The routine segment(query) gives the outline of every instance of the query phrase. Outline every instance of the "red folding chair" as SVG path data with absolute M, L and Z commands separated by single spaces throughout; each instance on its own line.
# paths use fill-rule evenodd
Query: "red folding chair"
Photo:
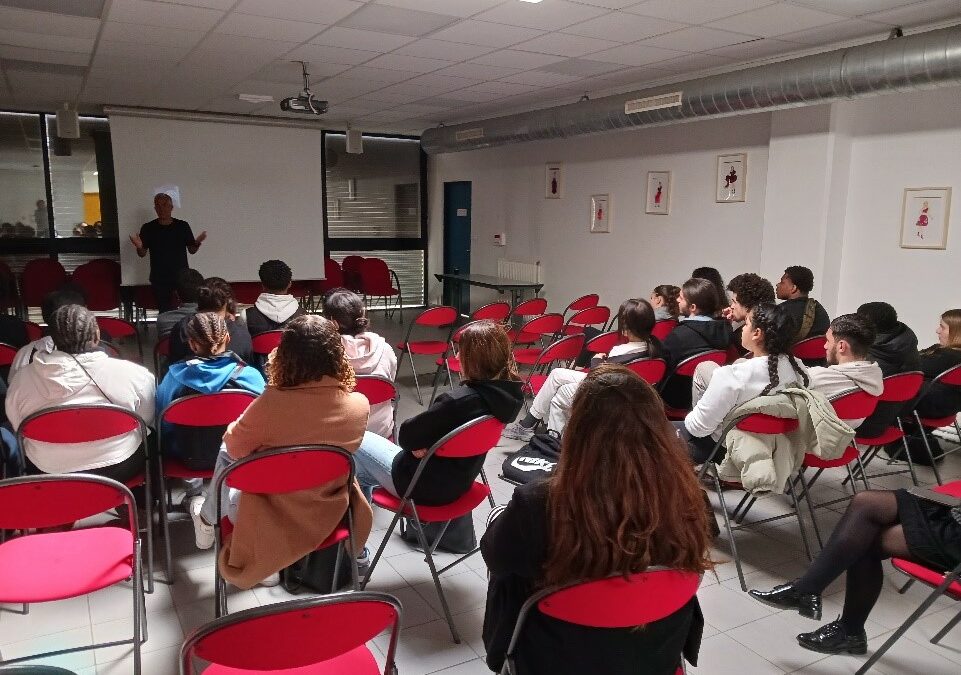
M 674 319 L 657 320 L 651 332 L 652 335 L 662 341 L 679 325 L 678 321 Z
M 489 320 L 501 323 L 506 322 L 511 313 L 511 307 L 509 303 L 505 301 L 496 301 L 485 305 L 473 311 L 469 318 L 470 321 L 483 320 Z
M 944 596 L 956 601 L 961 601 L 961 563 L 949 571 L 939 571 L 922 564 L 902 558 L 892 558 L 891 563 L 894 568 L 910 577 L 906 584 L 898 592 L 903 594 L 917 580 L 933 590 L 918 607 L 888 638 L 868 659 L 857 672 L 857 675 L 866 674 L 899 638 L 939 599 Z M 933 487 L 933 491 L 961 498 L 961 481 L 955 481 Z M 945 635 L 961 622 L 961 611 L 930 639 L 929 643 L 938 644 Z
M 153 352 L 154 364 L 154 368 L 157 379 L 161 380 L 167 368 L 169 359 L 170 347 L 170 335 L 165 335 L 155 344 Z M 163 371 L 161 368 L 163 365 Z
M 341 288 L 345 286 L 343 273 L 340 265 L 330 257 L 326 257 L 324 262 L 325 266 L 325 279 L 316 282 L 316 289 L 321 296 L 337 288 Z
M 660 383 L 666 372 L 666 362 L 660 358 L 654 358 L 642 357 L 623 364 L 629 369 L 650 384 L 655 387 Z
M 448 351 L 436 360 L 437 368 L 434 375 L 433 387 L 431 396 L 428 406 L 432 405 L 435 399 L 437 392 L 439 383 L 439 379 L 442 369 L 446 370 L 449 387 L 453 390 L 454 386 L 452 374 L 461 374 L 461 363 L 456 348 L 460 341 L 460 337 L 467 328 L 484 319 L 475 321 L 471 321 L 456 328 L 451 335 Z
M 615 330 L 600 333 L 600 334 L 592 338 L 585 343 L 584 349 L 593 354 L 609 354 L 612 349 L 616 346 L 626 342 L 625 337 Z
M 264 331 L 252 337 L 252 350 L 255 355 L 264 359 L 275 349 L 280 345 L 281 340 L 283 333 L 283 329 Z
M 782 435 L 795 431 L 799 424 L 797 419 L 777 417 L 756 412 L 755 414 L 739 416 L 726 426 L 709 457 L 703 464 L 699 472 L 699 477 L 702 481 L 709 474 L 717 493 L 731 549 L 742 591 L 746 592 L 747 588 L 734 536 L 735 530 L 744 529 L 750 526 L 770 522 L 784 516 L 777 516 L 742 525 L 731 526 L 731 515 L 728 511 L 715 460 L 728 433 L 735 428 L 747 432 L 760 435 Z M 795 487 L 793 477 L 787 481 L 787 486 L 792 498 L 793 509 L 798 521 L 803 545 L 808 559 L 812 559 L 811 553 Z M 741 501 L 742 505 L 749 496 L 749 492 Z
M 508 332 L 508 336 L 514 345 L 532 345 L 544 340 L 552 339 L 561 332 L 563 325 L 563 317 L 555 312 L 535 317 L 523 325 L 521 329 L 516 331 L 511 328 Z M 539 353 L 541 348 L 514 348 L 515 361 L 519 364 L 530 365 Z
M 914 418 L 920 429 L 923 442 L 931 462 L 931 467 L 939 485 L 943 484 L 928 438 L 928 430 L 934 430 L 944 427 L 953 426 L 961 439 L 961 428 L 957 421 L 957 412 L 948 416 L 935 418 L 921 417 L 918 412 L 917 406 L 931 390 L 930 386 L 916 404 L 912 412 Z M 961 365 L 957 365 L 941 373 L 931 381 L 931 386 L 938 384 L 961 389 Z M 956 449 L 943 454 L 942 457 L 958 450 Z
M 61 263 L 51 258 L 38 258 L 28 262 L 23 269 L 21 276 L 20 291 L 22 308 L 25 318 L 28 307 L 40 307 L 45 296 L 49 293 L 63 286 L 67 279 L 67 274 Z
M 824 363 L 826 359 L 826 354 L 825 350 L 826 338 L 822 335 L 811 337 L 798 341 L 791 350 L 794 357 L 800 360 L 807 365 L 815 366 Z
M 595 307 L 599 304 L 599 295 L 594 293 L 584 295 L 572 301 L 565 309 L 562 314 L 566 318 L 568 312 L 577 312 Z
M 43 330 L 41 326 L 34 322 L 25 320 L 24 324 L 28 339 L 31 341 L 42 339 L 43 335 Z
M 380 487 L 374 488 L 372 498 L 374 504 L 395 514 L 373 559 L 361 586 L 362 591 L 366 587 L 381 556 L 395 528 L 402 517 L 409 518 L 425 557 L 449 626 L 454 642 L 460 644 L 460 638 L 453 621 L 445 595 L 440 583 L 440 575 L 479 551 L 478 547 L 437 571 L 432 555 L 452 520 L 470 513 L 486 499 L 494 506 L 494 502 L 485 472 L 481 468 L 480 475 L 482 481 L 475 481 L 468 491 L 452 503 L 439 506 L 417 506 L 411 496 L 426 466 L 432 457 L 464 458 L 484 455 L 497 445 L 505 424 L 491 416 L 484 416 L 464 424 L 450 432 L 432 446 L 421 460 L 403 498 L 395 496 Z M 422 526 L 429 523 L 444 523 L 433 542 L 428 542 Z
M 83 290 L 87 308 L 92 311 L 106 311 L 119 308 L 121 304 L 120 300 L 121 271 L 120 264 L 115 260 L 100 258 L 83 264 L 76 267 L 71 276 L 71 281 Z
M 610 308 L 602 306 L 597 306 L 579 311 L 571 316 L 563 327 L 561 332 L 566 335 L 579 334 L 584 332 L 585 327 L 590 326 L 597 326 L 599 330 L 603 330 L 606 326 L 611 316 Z
M 361 269 L 363 257 L 355 255 L 348 255 L 343 259 L 341 263 L 344 285 L 349 289 L 359 294 L 363 294 L 363 290 L 361 278 Z
M 626 576 L 619 574 L 603 579 L 577 583 L 562 587 L 547 588 L 532 595 L 521 607 L 505 657 L 502 675 L 520 675 L 515 663 L 516 656 L 525 650 L 523 642 L 525 624 L 530 614 L 535 610 L 548 617 L 571 624 L 597 629 L 623 629 L 646 625 L 668 617 L 685 607 L 696 594 L 700 581 L 700 574 L 659 567 L 651 567 L 644 571 Z M 682 654 L 678 653 L 678 673 L 684 672 L 681 665 Z M 578 645 L 569 645 L 570 649 L 578 649 Z
M 17 353 L 19 350 L 15 347 L 6 343 L 0 343 L 0 367 L 7 367 L 11 366 Z
M 397 297 L 394 309 L 389 312 L 391 316 L 394 310 L 400 311 L 400 323 L 403 323 L 402 300 L 402 294 L 399 280 L 395 272 L 387 266 L 386 262 L 379 258 L 369 257 L 371 258 L 362 258 L 359 264 L 360 284 L 363 295 L 368 298 L 383 298 L 384 304 L 385 317 L 388 317 L 388 298 Z
M 184 642 L 180 655 L 180 675 L 281 674 L 375 675 L 381 672 L 367 644 L 384 631 L 390 629 L 383 675 L 396 675 L 395 656 L 402 610 L 400 602 L 392 595 L 369 592 L 352 592 L 312 598 L 295 600 L 249 609 L 219 618 L 196 629 Z
M 355 380 L 355 390 L 367 398 L 369 405 L 373 406 L 390 401 L 393 407 L 393 419 L 392 432 L 388 439 L 393 441 L 396 431 L 396 417 L 399 394 L 395 384 L 388 378 L 378 375 L 356 375 Z
M 101 332 L 106 332 L 114 339 L 118 339 L 133 336 L 136 340 L 141 363 L 143 360 L 143 349 L 140 335 L 134 324 L 128 321 L 114 317 L 96 316 L 95 318 Z
M 568 335 L 559 339 L 539 352 L 533 361 L 531 371 L 522 389 L 525 394 L 536 396 L 546 381 L 553 366 L 562 361 L 567 366 L 571 365 L 583 349 L 584 335 Z
M 133 639 L 68 648 L 1 661 L 0 666 L 80 651 L 132 644 L 134 656 L 133 673 L 141 674 L 141 645 L 147 638 L 147 621 L 141 569 L 141 544 L 136 503 L 130 490 L 119 483 L 103 477 L 86 474 L 71 475 L 38 475 L 0 481 L 0 529 L 27 531 L 60 526 L 100 514 L 120 506 L 127 506 L 127 522 L 125 527 L 110 525 L 22 535 L 0 544 L 0 602 L 23 604 L 23 614 L 29 613 L 29 604 L 55 601 L 87 595 L 132 578 L 133 620 Z M 47 644 L 56 644 L 56 639 L 46 639 Z
M 248 305 L 253 305 L 263 290 L 261 283 L 252 281 L 240 281 L 238 282 L 230 282 L 231 291 L 237 303 Z
M 413 359 L 413 354 L 439 356 L 446 354 L 451 335 L 450 331 L 442 340 L 427 340 L 411 341 L 410 337 L 415 326 L 438 329 L 453 326 L 459 317 L 457 310 L 453 307 L 447 306 L 434 306 L 426 309 L 417 316 L 409 326 L 404 340 L 395 346 L 401 353 L 401 361 L 406 353 L 410 363 L 419 404 L 423 405 L 417 374 Z
M 725 351 L 717 350 L 709 350 L 684 359 L 675 367 L 674 371 L 665 377 L 661 383 L 661 391 L 673 377 L 693 378 L 697 366 L 706 362 L 713 362 L 723 366 L 726 362 L 727 356 Z M 669 420 L 683 420 L 691 410 L 676 408 L 665 404 L 665 411 Z
M 262 450 L 231 464 L 216 478 L 211 498 L 217 498 L 217 519 L 215 525 L 215 560 L 219 560 L 224 539 L 232 534 L 234 525 L 222 511 L 221 495 L 225 486 L 249 494 L 272 495 L 284 494 L 321 487 L 341 479 L 349 492 L 354 481 L 355 469 L 352 455 L 342 448 L 326 445 L 299 445 Z M 352 510 L 349 503 L 340 524 L 313 550 L 317 551 L 334 546 L 338 547 L 331 592 L 335 592 L 345 547 L 350 564 L 353 587 L 356 591 L 359 583 L 354 544 Z M 217 617 L 227 615 L 226 586 L 217 564 L 215 568 L 215 611 Z
M 140 439 L 140 449 L 145 459 L 145 467 L 149 467 L 150 456 L 147 445 L 147 426 L 143 419 L 133 411 L 111 404 L 96 405 L 68 405 L 54 406 L 37 411 L 22 420 L 17 431 L 18 444 L 20 448 L 21 473 L 25 473 L 25 441 L 55 444 L 93 443 L 120 436 L 137 433 Z M 125 482 L 126 488 L 144 487 L 145 507 L 147 521 L 144 525 L 147 544 L 147 592 L 152 594 L 154 585 L 153 548 L 153 514 L 152 497 L 154 493 L 151 472 L 145 468 L 143 472 Z
M 147 285 L 138 285 L 133 287 L 133 300 L 134 320 L 138 326 L 142 322 L 146 321 L 148 310 L 158 310 L 159 306 L 155 295 L 151 286 Z
M 546 298 L 537 297 L 521 302 L 513 308 L 507 322 L 515 324 L 514 319 L 519 319 L 521 323 L 532 317 L 540 316 L 547 313 L 547 302 Z M 511 329 L 508 336 L 513 340 L 517 330 Z
M 159 455 L 159 497 L 163 505 L 160 511 L 161 524 L 165 543 L 165 567 L 167 584 L 172 583 L 172 565 L 168 515 L 171 499 L 169 489 L 166 484 L 167 479 L 201 479 L 210 480 L 213 476 L 213 469 L 205 470 L 193 470 L 174 458 L 163 457 L 163 423 L 194 427 L 210 427 L 225 426 L 238 419 L 255 399 L 257 395 L 247 391 L 234 389 L 226 389 L 214 394 L 193 394 L 176 399 L 161 412 L 157 423 Z

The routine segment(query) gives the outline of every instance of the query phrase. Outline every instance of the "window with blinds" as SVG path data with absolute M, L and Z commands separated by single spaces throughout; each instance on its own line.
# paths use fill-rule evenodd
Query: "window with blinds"
M 356 251 L 331 253 L 331 257 L 340 264 L 347 255 L 356 255 L 364 257 L 375 257 L 383 259 L 389 268 L 393 270 L 397 275 L 403 297 L 404 306 L 420 306 L 425 304 L 424 291 L 425 255 L 423 251 L 391 251 L 383 250 L 381 251 Z

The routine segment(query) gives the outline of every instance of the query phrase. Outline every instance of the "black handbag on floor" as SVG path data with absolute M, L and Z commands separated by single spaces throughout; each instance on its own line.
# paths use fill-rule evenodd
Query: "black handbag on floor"
M 505 479 L 516 484 L 525 484 L 550 477 L 560 456 L 560 438 L 549 433 L 534 435 L 528 443 L 520 448 L 517 452 L 505 459 L 502 465 L 502 474 Z
M 477 541 L 471 514 L 467 514 L 451 521 L 435 550 L 444 551 L 457 554 L 465 554 L 474 550 L 477 546 Z M 409 519 L 405 518 L 402 522 L 401 537 L 405 541 L 419 546 L 419 543 L 416 532 Z M 428 545 L 433 543 L 445 523 L 426 523 L 422 525 Z
M 284 589 L 293 594 L 308 592 L 325 594 L 342 589 L 351 582 L 351 562 L 346 548 L 336 545 L 323 549 L 314 551 L 281 571 L 281 581 Z M 335 569 L 338 557 L 340 555 L 340 564 L 336 588 L 333 584 Z

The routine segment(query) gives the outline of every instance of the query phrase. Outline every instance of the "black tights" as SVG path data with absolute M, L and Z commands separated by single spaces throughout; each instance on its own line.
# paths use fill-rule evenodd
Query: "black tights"
M 841 621 L 850 635 L 864 630 L 864 625 L 881 591 L 883 580 L 882 561 L 892 556 L 910 557 L 902 527 L 899 521 L 895 493 L 891 491 L 865 491 L 855 495 L 824 548 L 797 584 L 797 590 L 803 593 L 820 593 L 843 572 L 847 572 L 844 606 Z

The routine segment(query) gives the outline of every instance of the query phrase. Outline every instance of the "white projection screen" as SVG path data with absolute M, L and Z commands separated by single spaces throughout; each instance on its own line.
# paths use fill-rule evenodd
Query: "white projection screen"
M 116 181 L 123 285 L 148 284 L 150 256 L 140 259 L 127 238 L 155 216 L 151 198 L 161 188 L 176 187 L 182 205 L 174 210 L 174 217 L 189 221 L 195 236 L 206 229 L 208 237 L 196 255 L 189 256 L 189 263 L 206 277 L 219 276 L 231 281 L 257 281 L 257 269 L 263 260 L 279 258 L 291 265 L 295 279 L 324 279 L 324 243 L 323 239 L 321 129 L 129 116 L 112 111 L 110 123 Z

